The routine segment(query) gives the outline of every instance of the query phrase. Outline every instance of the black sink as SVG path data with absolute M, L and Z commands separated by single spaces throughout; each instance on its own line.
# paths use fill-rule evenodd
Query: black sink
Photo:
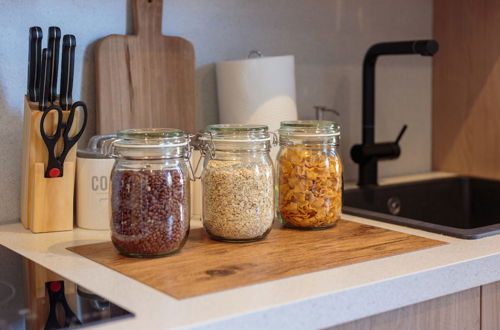
M 469 239 L 474 239 L 500 233 L 500 181 L 463 176 L 453 177 L 355 189 L 345 191 L 343 197 L 344 202 L 343 213 L 356 215 L 442 234 Z

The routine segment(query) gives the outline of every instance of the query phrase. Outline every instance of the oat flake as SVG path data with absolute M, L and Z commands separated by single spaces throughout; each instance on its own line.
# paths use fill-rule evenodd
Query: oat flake
M 212 236 L 230 240 L 248 240 L 259 238 L 267 233 L 274 221 L 274 193 L 273 170 L 272 165 L 254 164 L 244 164 L 234 161 L 209 160 L 203 175 L 203 225 Z

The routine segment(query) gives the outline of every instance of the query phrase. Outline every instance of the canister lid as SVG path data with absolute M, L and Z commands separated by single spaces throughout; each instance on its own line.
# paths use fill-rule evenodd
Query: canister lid
M 100 159 L 110 159 L 111 157 L 105 154 L 86 149 L 78 149 L 77 152 L 77 157 L 80 158 Z
M 86 149 L 77 149 L 77 157 L 80 158 L 103 159 L 108 159 L 113 158 L 107 154 L 106 149 L 112 141 L 116 140 L 116 134 L 110 135 L 97 135 L 90 138 Z
M 280 128 L 278 131 L 281 136 L 312 137 L 319 137 L 340 136 L 340 126 L 336 122 L 323 120 L 298 120 L 296 121 L 284 121 L 280 123 Z

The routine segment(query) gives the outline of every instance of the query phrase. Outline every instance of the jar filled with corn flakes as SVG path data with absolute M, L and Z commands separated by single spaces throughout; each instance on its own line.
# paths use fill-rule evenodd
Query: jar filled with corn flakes
M 300 229 L 325 229 L 335 226 L 341 217 L 342 199 L 342 174 L 343 168 L 339 153 L 340 128 L 338 124 L 332 121 L 301 120 L 281 122 L 279 133 L 280 150 L 277 157 L 278 181 L 278 217 L 284 226 Z
M 205 230 L 212 239 L 233 242 L 255 241 L 265 238 L 271 229 L 275 215 L 274 169 L 269 153 L 272 143 L 272 135 L 264 125 L 220 124 L 209 125 L 200 138 L 204 162 L 203 171 L 201 175 L 202 185 L 202 220 Z

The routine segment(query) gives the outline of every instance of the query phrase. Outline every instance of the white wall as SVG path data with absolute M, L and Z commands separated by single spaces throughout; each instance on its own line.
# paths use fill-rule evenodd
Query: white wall
M 361 64 L 365 50 L 374 42 L 430 38 L 432 34 L 432 0 L 233 0 L 164 0 L 163 33 L 185 37 L 194 44 L 197 58 L 198 128 L 218 121 L 214 62 L 245 57 L 251 49 L 260 49 L 266 56 L 292 54 L 296 56 L 296 77 L 299 112 L 301 119 L 314 118 L 313 105 L 323 105 L 339 109 L 342 117 L 336 118 L 342 125 L 342 149 L 345 165 L 346 179 L 356 178 L 357 168 L 349 159 L 349 149 L 352 144 L 360 142 L 361 130 Z M 28 28 L 37 24 L 45 29 L 52 25 L 60 26 L 63 33 L 76 34 L 78 44 L 74 91 L 74 96 L 87 102 L 93 115 L 95 105 L 93 51 L 96 40 L 112 33 L 124 34 L 131 31 L 130 3 L 125 0 L 37 0 L 0 0 L 0 126 L 0 222 L 16 221 L 19 216 L 19 190 L 22 114 L 22 99 L 26 89 Z M 402 142 L 403 155 L 397 160 L 381 163 L 380 168 L 382 176 L 429 171 L 430 167 L 431 111 L 431 59 L 417 56 L 401 56 L 379 59 L 377 74 L 376 140 L 393 140 L 404 123 L 409 123 L 409 129 Z M 95 119 L 92 114 L 84 141 L 95 132 Z

